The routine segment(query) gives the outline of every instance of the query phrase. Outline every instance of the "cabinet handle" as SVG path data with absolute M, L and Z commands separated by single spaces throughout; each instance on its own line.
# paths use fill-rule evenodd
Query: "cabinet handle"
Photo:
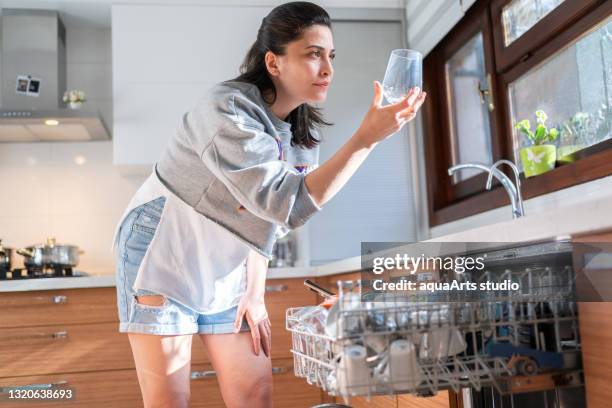
M 216 377 L 216 371 L 212 370 L 206 370 L 202 371 L 192 371 L 190 375 L 190 379 L 192 380 L 196 380 L 206 378 Z M 277 374 L 281 374 L 285 373 L 289 371 L 289 367 L 272 367 L 272 373 L 273 375 Z
M 288 285 L 284 284 L 277 284 L 275 285 L 266 285 L 265 290 L 266 293 L 277 292 L 283 292 L 288 290 Z
M 288 372 L 290 368 L 288 367 L 272 367 L 272 373 L 273 375 L 278 374 L 282 374 Z
M 0 341 L 5 345 L 10 342 L 14 342 L 20 344 L 25 341 L 32 340 L 43 340 L 47 339 L 58 340 L 66 339 L 68 336 L 68 331 L 58 331 L 51 333 L 39 333 L 28 335 L 19 336 L 1 337 L 0 335 Z
M 64 295 L 54 295 L 52 296 L 39 296 L 24 298 L 20 297 L 16 298 L 10 298 L 0 301 L 0 307 L 17 307 L 42 305 L 55 304 L 64 304 L 68 302 L 68 297 Z
M 0 387 L 0 394 L 6 394 L 13 390 L 18 389 L 34 389 L 32 390 L 41 389 L 51 389 L 51 390 L 59 388 L 63 388 L 69 383 L 65 380 L 62 380 L 52 383 L 29 384 L 25 385 L 17 385 L 4 387 Z
M 64 295 L 57 295 L 52 297 L 52 303 L 55 304 L 60 304 L 67 303 L 68 299 L 68 297 Z
M 192 371 L 190 376 L 191 380 L 195 380 L 199 379 L 206 378 L 216 377 L 216 371 L 212 370 L 208 370 L 204 371 Z

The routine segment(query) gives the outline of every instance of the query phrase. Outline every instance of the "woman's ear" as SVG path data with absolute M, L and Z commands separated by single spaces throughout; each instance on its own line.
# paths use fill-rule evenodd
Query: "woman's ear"
M 264 58 L 266 67 L 270 75 L 275 76 L 276 76 L 280 75 L 280 71 L 278 65 L 279 60 L 278 56 L 271 52 L 272 51 L 267 51 Z

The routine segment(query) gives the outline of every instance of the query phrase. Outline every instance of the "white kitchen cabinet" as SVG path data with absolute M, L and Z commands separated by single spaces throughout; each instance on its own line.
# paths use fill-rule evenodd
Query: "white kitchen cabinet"
M 177 128 L 184 112 L 190 109 L 212 84 L 237 76 L 240 65 L 248 49 L 254 41 L 259 26 L 268 9 L 264 7 L 229 7 L 164 5 L 112 5 L 114 137 L 113 163 L 128 169 L 136 168 L 147 172 L 159 158 L 166 142 Z
M 408 46 L 421 52 L 425 57 L 459 21 L 475 0 L 438 0 L 434 1 L 426 0 L 408 0 L 406 6 L 406 21 Z

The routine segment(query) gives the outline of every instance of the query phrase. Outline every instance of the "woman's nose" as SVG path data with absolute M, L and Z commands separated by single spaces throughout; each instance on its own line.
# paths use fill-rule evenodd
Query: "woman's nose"
M 327 59 L 325 63 L 323 65 L 321 70 L 321 74 L 325 77 L 331 78 L 333 75 L 334 70 L 333 67 L 332 63 L 330 59 Z

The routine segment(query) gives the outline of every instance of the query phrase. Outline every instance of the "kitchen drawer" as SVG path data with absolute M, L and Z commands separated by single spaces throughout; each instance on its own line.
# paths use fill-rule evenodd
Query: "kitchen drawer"
M 273 368 L 273 407 L 279 408 L 310 407 L 321 403 L 321 395 L 320 390 L 316 387 L 309 385 L 303 380 L 294 376 L 293 369 L 292 360 L 273 360 L 272 364 Z M 206 368 L 201 372 L 205 377 L 191 381 L 191 400 L 189 406 L 193 408 L 196 407 L 208 408 L 213 407 L 226 407 L 223 403 L 216 378 L 210 368 Z M 196 371 L 192 368 L 192 374 Z
M 291 345 L 291 333 L 285 329 L 285 313 L 287 308 L 311 305 L 315 305 L 317 300 L 315 294 L 303 285 L 303 279 L 300 278 L 296 279 L 279 279 L 269 280 L 266 285 L 265 301 L 272 328 L 272 358 L 293 358 L 290 351 Z
M 273 360 L 273 407 L 279 408 L 310 407 L 321 403 L 321 392 L 319 388 L 308 384 L 304 379 L 295 377 L 292 360 Z
M 142 399 L 136 371 L 132 370 L 116 370 L 81 373 L 71 373 L 0 379 L 0 387 L 46 385 L 54 390 L 70 389 L 75 394 L 73 399 L 54 402 L 25 401 L 21 400 L 11 404 L 8 391 L 0 392 L 0 404 L 3 408 L 38 407 L 62 407 L 66 406 L 83 407 L 103 407 L 124 408 L 143 407 Z M 224 407 L 216 379 L 212 377 L 192 380 L 191 385 L 192 399 L 195 403 L 189 406 Z M 192 373 L 204 374 L 213 372 L 209 365 L 200 364 L 192 366 Z
M 22 328 L 0 329 L 0 377 L 22 376 L 55 373 L 135 368 L 127 334 L 118 332 L 118 323 L 101 323 L 82 325 L 59 325 Z M 192 348 L 192 363 L 203 363 L 209 361 L 200 338 L 194 336 Z
M 356 397 L 350 398 L 350 406 L 354 408 L 397 408 L 397 398 L 394 394 L 389 396 L 379 396 L 371 397 L 369 401 L 366 397 Z M 341 398 L 337 399 L 341 401 Z
M 85 289 L 51 290 L 37 291 L 0 293 L 0 307 L 2 311 L 2 317 L 0 321 L 0 328 L 15 327 L 26 327 L 59 324 L 69 324 L 114 322 L 118 320 L 116 301 L 116 288 L 88 288 Z
M 408 394 L 398 395 L 398 408 L 447 408 L 450 406 L 449 399 L 449 391 L 440 391 L 435 396 L 427 397 L 418 397 Z
M 76 373 L 54 374 L 12 378 L 0 378 L 0 388 L 5 388 L 0 394 L 0 405 L 4 408 L 45 407 L 67 407 L 65 406 L 100 408 L 106 407 L 121 408 L 143 407 L 142 399 L 135 370 L 113 370 L 82 373 Z M 70 389 L 74 394 L 74 399 L 53 402 L 42 400 L 18 400 L 12 403 L 8 400 L 9 395 L 5 387 L 24 386 L 45 385 L 50 389 L 55 390 Z
M 84 373 L 75 373 L 9 378 L 0 379 L 0 387 L 19 386 L 38 384 L 47 384 L 54 389 L 58 390 L 68 388 L 72 389 L 74 393 L 74 399 L 54 403 L 34 401 L 30 403 L 23 401 L 8 403 L 8 392 L 0 392 L 0 403 L 3 408 L 18 408 L 31 406 L 60 407 L 68 406 L 81 407 L 105 407 L 122 408 L 143 407 L 142 399 L 135 370 L 113 370 Z M 274 372 L 274 381 L 273 400 L 275 408 L 305 407 L 319 404 L 321 399 L 319 390 L 294 377 L 290 359 L 273 362 Z M 225 408 L 214 372 L 208 364 L 193 364 L 192 369 L 192 377 L 199 377 L 191 380 L 191 398 L 190 407 Z
M 43 326 L 27 328 L 0 329 L 0 377 L 33 375 L 66 372 L 88 371 L 127 368 L 133 368 L 134 364 L 127 335 L 118 333 L 118 323 L 102 323 L 96 324 Z

